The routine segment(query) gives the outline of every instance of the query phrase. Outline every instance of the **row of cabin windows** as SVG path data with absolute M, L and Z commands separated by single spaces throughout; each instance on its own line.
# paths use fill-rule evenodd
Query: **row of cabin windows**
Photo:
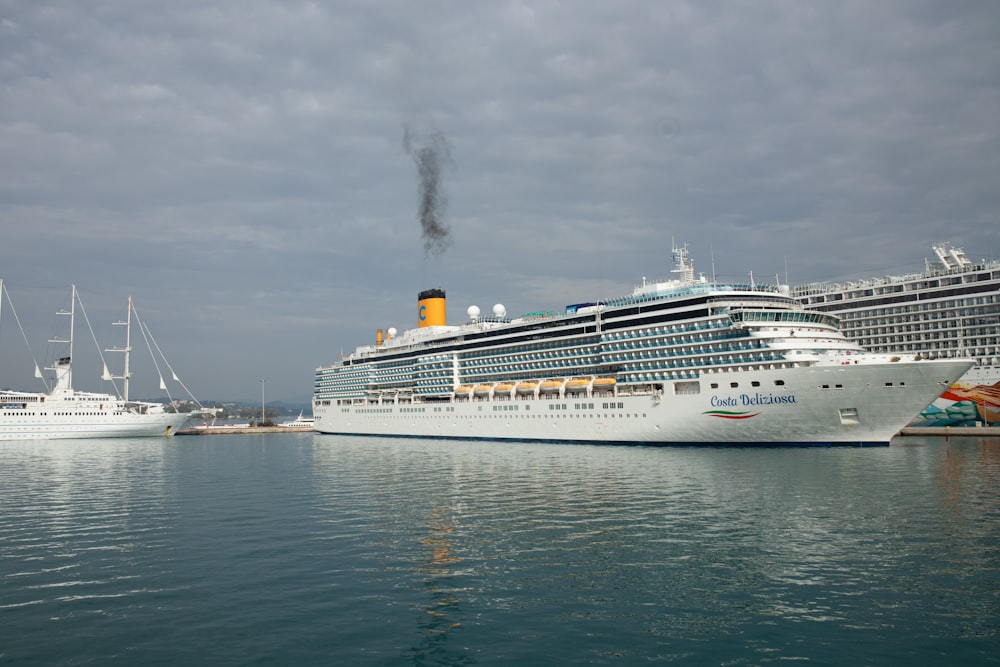
M 888 388 L 894 386 L 905 387 L 905 383 L 900 381 L 897 385 L 892 382 L 885 382 L 884 386 Z M 729 386 L 734 389 L 739 387 L 739 382 L 731 382 Z M 785 384 L 783 380 L 775 380 L 774 383 L 777 386 L 782 386 Z M 831 386 L 830 384 L 824 384 L 819 387 L 825 390 L 830 390 Z M 751 385 L 753 387 L 759 387 L 761 382 L 752 380 Z M 712 389 L 719 389 L 719 383 L 714 382 L 710 385 Z M 837 384 L 832 386 L 835 389 L 843 389 L 843 384 Z
M 775 386 L 784 386 L 786 381 L 778 379 L 774 381 Z M 720 383 L 714 382 L 710 384 L 711 389 L 718 389 Z M 760 387 L 760 382 L 755 380 L 751 382 L 751 387 Z M 739 388 L 739 383 L 737 382 L 730 382 L 730 388 Z

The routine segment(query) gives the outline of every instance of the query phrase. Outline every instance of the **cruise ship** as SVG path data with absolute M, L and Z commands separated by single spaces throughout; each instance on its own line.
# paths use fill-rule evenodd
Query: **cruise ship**
M 161 403 L 128 400 L 130 343 L 121 349 L 107 350 L 124 353 L 124 374 L 112 377 L 105 366 L 105 380 L 123 379 L 123 395 L 74 390 L 72 381 L 73 332 L 78 295 L 74 284 L 70 310 L 60 313 L 69 317 L 69 338 L 49 341 L 65 345 L 69 353 L 56 359 L 48 370 L 54 372 L 54 383 L 50 391 L 36 392 L 0 389 L 0 441 L 22 440 L 163 436 L 170 436 L 189 419 L 189 415 L 166 411 Z M 133 307 L 129 298 L 129 317 L 127 321 L 127 341 L 130 336 Z M 7 292 L 0 279 L 0 308 Z M 44 378 L 36 364 L 35 377 Z
M 446 294 L 439 288 L 418 294 L 417 327 L 399 334 L 392 328 L 334 363 L 316 369 L 313 408 L 316 431 L 327 434 L 536 441 L 650 444 L 831 445 L 884 445 L 923 408 L 973 366 L 969 359 L 927 359 L 914 354 L 870 353 L 841 334 L 837 316 L 806 310 L 785 287 L 718 283 L 696 274 L 684 248 L 674 248 L 676 278 L 640 283 L 628 296 L 569 305 L 561 312 L 542 310 L 510 318 L 501 304 L 486 318 L 475 305 L 468 308 L 464 323 L 446 324 Z
M 844 335 L 870 351 L 886 353 L 892 352 L 929 359 L 972 358 L 976 365 L 920 412 L 911 426 L 955 426 L 1000 425 L 1000 260 L 972 262 L 961 249 L 946 242 L 932 246 L 933 258 L 925 260 L 924 271 L 905 275 L 880 277 L 844 283 L 815 283 L 795 287 L 792 294 L 810 310 L 839 316 Z

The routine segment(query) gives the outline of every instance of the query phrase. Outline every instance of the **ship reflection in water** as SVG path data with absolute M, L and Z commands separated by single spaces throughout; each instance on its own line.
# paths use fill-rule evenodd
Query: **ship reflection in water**
M 464 617 L 460 607 L 459 590 L 453 586 L 454 566 L 462 561 L 452 553 L 452 538 L 455 528 L 450 512 L 442 508 L 433 508 L 427 518 L 426 534 L 419 542 L 428 550 L 427 559 L 418 565 L 416 573 L 423 577 L 424 590 L 429 594 L 429 601 L 419 606 L 418 626 L 423 630 L 421 643 L 412 650 L 411 657 L 417 662 L 421 658 L 431 658 L 443 649 L 442 644 L 447 641 L 447 636 L 462 625 Z
M 997 439 L 904 437 L 883 448 L 673 448 L 423 441 L 287 433 L 226 438 L 124 439 L 0 443 L 0 633 L 4 664 L 107 664 L 127 656 L 129 664 L 559 665 L 764 664 L 995 665 L 1000 646 L 998 603 L 1000 443 Z

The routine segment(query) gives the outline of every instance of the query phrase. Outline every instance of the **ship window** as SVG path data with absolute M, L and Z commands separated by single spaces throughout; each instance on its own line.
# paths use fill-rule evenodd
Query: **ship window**
M 700 383 L 696 381 L 688 381 L 684 382 L 674 382 L 674 391 L 675 395 L 690 394 L 700 394 Z
M 775 380 L 774 383 L 777 386 L 784 386 L 785 384 L 784 380 L 782 380 L 778 379 L 780 380 Z
M 719 386 L 718 383 L 714 382 L 709 386 L 713 389 L 718 389 Z
M 758 387 L 760 386 L 760 382 L 758 381 L 752 381 L 751 384 L 754 387 Z
M 738 388 L 739 384 L 738 382 L 731 382 L 730 385 L 731 388 Z

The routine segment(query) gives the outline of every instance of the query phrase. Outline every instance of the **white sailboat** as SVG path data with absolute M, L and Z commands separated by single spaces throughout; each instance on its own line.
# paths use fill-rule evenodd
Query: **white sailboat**
M 53 339 L 48 342 L 68 345 L 68 354 L 57 358 L 48 370 L 54 372 L 54 385 L 45 392 L 0 390 L 0 440 L 170 436 L 188 420 L 188 414 L 165 411 L 163 404 L 131 400 L 128 395 L 128 384 L 130 377 L 131 325 L 134 309 L 130 296 L 125 348 L 108 350 L 125 354 L 124 373 L 119 376 L 112 376 L 104 363 L 104 380 L 123 379 L 122 395 L 79 391 L 73 388 L 72 379 L 73 346 L 77 304 L 81 302 L 74 284 L 70 309 L 60 313 L 69 317 L 69 339 Z M 4 295 L 11 299 L 0 279 L 0 314 L 2 310 Z M 44 380 L 35 363 L 35 376 Z M 149 333 L 143 328 L 143 336 Z M 161 373 L 160 384 L 164 386 Z

